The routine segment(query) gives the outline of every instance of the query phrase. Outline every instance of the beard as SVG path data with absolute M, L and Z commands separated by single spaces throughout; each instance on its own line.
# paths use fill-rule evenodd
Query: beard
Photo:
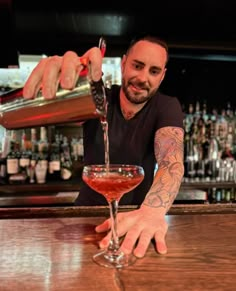
M 122 89 L 128 101 L 134 104 L 141 104 L 145 103 L 156 93 L 157 89 L 150 92 L 150 91 L 147 85 L 144 84 L 146 83 L 140 82 L 127 82 L 127 84 L 123 78 L 122 81 Z M 130 85 L 133 85 L 138 88 L 142 90 L 142 92 L 134 92 L 131 88 L 130 90 Z

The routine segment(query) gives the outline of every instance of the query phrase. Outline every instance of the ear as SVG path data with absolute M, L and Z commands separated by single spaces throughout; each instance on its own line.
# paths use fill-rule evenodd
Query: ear
M 122 74 L 123 72 L 125 65 L 127 57 L 125 54 L 124 54 L 121 61 L 121 68 Z
M 166 67 L 163 71 L 162 78 L 161 76 L 160 84 L 161 84 L 166 74 L 167 69 Z

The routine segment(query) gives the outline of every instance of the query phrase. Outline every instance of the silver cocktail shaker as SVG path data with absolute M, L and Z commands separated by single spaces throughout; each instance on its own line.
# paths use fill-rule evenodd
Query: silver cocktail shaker
M 60 124 L 83 121 L 89 119 L 105 116 L 106 112 L 106 98 L 105 91 L 102 80 L 97 82 L 89 81 L 89 79 L 86 75 L 79 77 L 76 87 L 72 90 L 59 89 L 56 94 L 55 98 L 51 100 L 46 100 L 40 93 L 35 99 L 27 100 L 22 97 L 22 90 L 18 90 L 17 93 L 12 93 L 0 96 L 1 101 L 0 108 L 0 124 L 7 129 L 16 129 L 34 127 L 44 125 Z
M 33 127 L 45 125 L 50 125 L 84 121 L 88 119 L 105 117 L 107 104 L 105 90 L 102 79 L 97 82 L 91 81 L 88 68 L 85 66 L 84 70 L 81 73 L 74 89 L 72 90 L 59 89 L 56 94 L 55 98 L 51 100 L 46 100 L 41 93 L 34 99 L 29 100 L 23 99 L 22 90 L 1 96 L 0 97 L 0 124 L 7 129 L 17 129 Z M 101 36 L 98 47 L 100 48 L 102 56 L 104 57 L 106 46 L 106 40 Z

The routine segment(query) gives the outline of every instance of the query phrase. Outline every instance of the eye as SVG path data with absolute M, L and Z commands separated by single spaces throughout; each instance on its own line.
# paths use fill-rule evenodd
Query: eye
M 155 69 L 151 69 L 150 71 L 151 75 L 155 76 L 156 75 L 160 74 L 161 70 L 156 68 Z
M 133 68 L 137 70 L 141 70 L 143 67 L 143 65 L 136 63 L 134 63 L 133 66 Z

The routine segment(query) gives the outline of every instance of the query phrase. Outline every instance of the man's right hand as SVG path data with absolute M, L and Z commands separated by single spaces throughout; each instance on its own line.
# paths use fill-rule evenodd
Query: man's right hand
M 94 47 L 87 51 L 83 56 L 79 57 L 76 53 L 72 51 L 68 51 L 62 56 L 55 56 L 49 57 L 42 59 L 34 69 L 27 80 L 24 86 L 23 91 L 23 97 L 27 99 L 31 99 L 36 97 L 39 91 L 42 90 L 42 93 L 45 99 L 53 99 L 59 86 L 64 89 L 73 89 L 78 79 L 81 72 L 86 64 L 89 71 L 90 77 L 93 81 L 97 81 L 101 79 L 102 75 L 102 56 L 101 51 L 98 47 Z

